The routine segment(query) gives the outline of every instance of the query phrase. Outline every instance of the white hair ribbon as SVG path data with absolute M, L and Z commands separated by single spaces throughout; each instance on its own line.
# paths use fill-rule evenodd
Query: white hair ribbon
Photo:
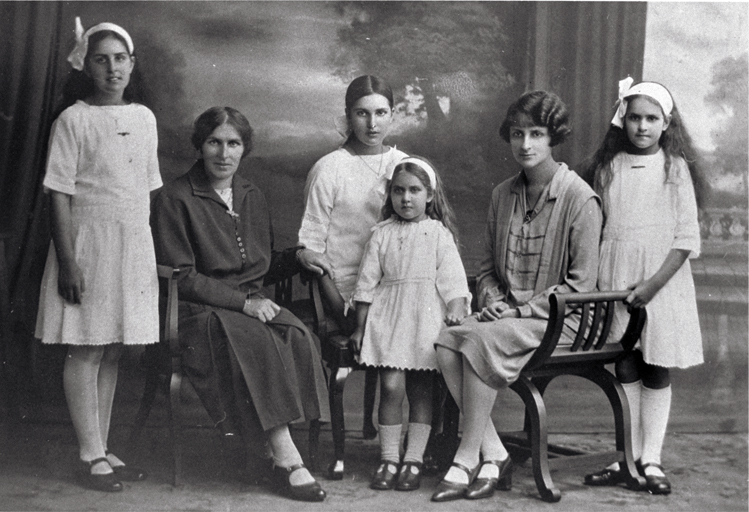
M 619 94 L 618 107 L 611 124 L 623 128 L 623 120 L 626 113 L 628 103 L 626 99 L 633 96 L 643 95 L 655 100 L 660 106 L 666 116 L 670 115 L 673 109 L 673 100 L 668 90 L 663 86 L 654 82 L 642 82 L 632 87 L 633 79 L 629 77 L 626 79 L 619 81 Z
M 129 34 L 121 27 L 112 23 L 101 23 L 91 27 L 85 31 L 85 33 L 79 16 L 75 18 L 75 46 L 67 58 L 73 68 L 79 71 L 83 71 L 85 58 L 88 51 L 88 41 L 91 35 L 97 32 L 108 30 L 116 33 L 121 36 L 126 42 L 128 52 L 131 56 L 134 51 L 134 47 L 133 42 Z
M 429 178 L 432 191 L 436 191 L 436 174 L 434 170 L 428 163 L 421 159 L 412 157 L 407 157 L 400 161 L 398 165 L 402 164 L 411 163 L 419 167 L 426 172 Z

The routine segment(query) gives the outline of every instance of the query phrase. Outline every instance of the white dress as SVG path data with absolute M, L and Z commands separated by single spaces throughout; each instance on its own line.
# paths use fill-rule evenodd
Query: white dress
M 393 147 L 381 155 L 353 155 L 346 149 L 342 147 L 326 155 L 316 162 L 310 171 L 305 186 L 305 210 L 298 237 L 299 244 L 326 255 L 334 271 L 333 279 L 344 300 L 348 301 L 353 293 L 359 266 L 371 229 L 381 218 L 381 210 L 385 201 L 387 181 L 391 178 L 394 168 L 407 155 Z
M 431 219 L 415 222 L 406 222 L 391 218 L 375 226 L 361 263 L 353 299 L 357 301 L 371 303 L 367 319 L 360 358 L 362 364 L 398 369 L 438 370 L 434 344 L 444 324 L 446 305 L 450 300 L 461 297 L 470 298 L 465 271 L 452 235 L 441 222 Z
M 42 283 L 36 334 L 43 342 L 82 345 L 101 345 L 114 343 L 144 344 L 157 342 L 159 337 L 158 302 L 158 285 L 153 243 L 149 225 L 149 192 L 161 186 L 157 154 L 157 135 L 155 118 L 149 109 L 139 104 L 116 106 L 92 106 L 80 101 L 61 113 L 52 128 L 46 174 L 43 184 L 47 189 L 71 195 L 74 255 L 83 275 L 85 287 L 80 305 L 66 303 L 57 291 L 59 267 L 54 246 L 50 246 Z
M 671 175 L 666 182 L 665 155 L 660 151 L 653 155 L 632 155 L 621 152 L 612 161 L 612 180 L 602 196 L 605 218 L 600 254 L 599 273 L 599 289 L 604 290 L 625 289 L 653 276 L 661 266 L 672 249 L 688 250 L 690 258 L 698 257 L 700 250 L 700 240 L 696 201 L 690 174 L 685 162 L 679 158 L 672 159 Z M 665 367 L 686 368 L 703 362 L 703 353 L 694 286 L 689 259 L 682 266 L 646 307 L 648 317 L 639 343 L 646 363 Z M 620 337 L 626 327 L 625 306 L 619 303 L 611 334 Z

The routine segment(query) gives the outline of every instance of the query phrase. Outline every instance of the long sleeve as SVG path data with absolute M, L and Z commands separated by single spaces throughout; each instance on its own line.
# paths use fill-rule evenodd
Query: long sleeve
M 239 311 L 243 308 L 246 294 L 221 281 L 198 272 L 195 252 L 191 240 L 197 238 L 188 231 L 194 220 L 190 218 L 185 204 L 178 199 L 168 196 L 162 191 L 155 199 L 152 208 L 151 223 L 157 262 L 183 270 L 178 283 L 180 298 L 184 300 Z
M 595 289 L 597 281 L 598 268 L 599 248 L 602 220 L 602 214 L 597 198 L 592 197 L 586 201 L 581 209 L 572 221 L 569 230 L 568 255 L 569 261 L 566 274 L 561 284 L 555 285 L 534 296 L 525 305 L 518 307 L 521 317 L 528 317 L 548 319 L 549 315 L 549 296 L 553 293 L 587 292 Z
M 479 270 L 477 277 L 477 284 L 478 306 L 480 308 L 488 306 L 497 302 L 504 301 L 507 299 L 505 292 L 502 288 L 496 270 L 496 257 L 495 252 L 497 232 L 496 231 L 497 221 L 496 217 L 498 208 L 497 192 L 495 189 L 488 211 L 484 237 L 484 241 L 481 251 Z
M 298 235 L 299 245 L 321 253 L 325 252 L 332 211 L 334 207 L 336 195 L 336 184 L 334 178 L 334 169 L 329 169 L 325 173 L 325 166 L 318 162 L 311 169 L 305 185 L 305 209 L 300 229 Z

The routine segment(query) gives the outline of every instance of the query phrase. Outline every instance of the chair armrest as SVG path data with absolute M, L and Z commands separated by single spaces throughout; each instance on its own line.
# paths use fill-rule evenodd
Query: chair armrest
M 536 369 L 546 363 L 556 350 L 563 328 L 568 306 L 581 307 L 581 317 L 576 337 L 569 351 L 574 352 L 600 351 L 607 343 L 614 312 L 614 304 L 624 300 L 632 292 L 625 290 L 623 291 L 604 291 L 561 294 L 551 294 L 549 298 L 550 308 L 548 324 L 540 345 L 526 365 L 523 371 Z M 623 354 L 631 351 L 639 337 L 647 315 L 645 308 L 631 308 L 628 325 L 623 336 L 618 342 L 621 346 Z M 588 323 L 591 305 L 594 309 L 592 324 Z

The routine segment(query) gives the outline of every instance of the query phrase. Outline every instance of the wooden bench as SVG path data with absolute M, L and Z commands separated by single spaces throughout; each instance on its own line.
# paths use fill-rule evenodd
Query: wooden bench
M 646 318 L 646 309 L 633 309 L 624 335 L 619 341 L 608 340 L 613 316 L 614 303 L 625 300 L 630 291 L 551 294 L 549 322 L 540 346 L 525 366 L 516 382 L 509 387 L 523 399 L 525 407 L 525 430 L 518 432 L 501 432 L 500 436 L 516 462 L 521 462 L 530 456 L 534 478 L 542 500 L 555 503 L 561 499 L 561 493 L 555 486 L 549 472 L 553 469 L 584 467 L 597 468 L 615 461 L 619 461 L 627 475 L 628 486 L 638 488 L 644 485 L 644 478 L 638 474 L 632 452 L 631 430 L 629 406 L 621 384 L 605 366 L 622 358 L 631 351 L 638 339 Z M 578 376 L 589 380 L 601 388 L 607 396 L 614 414 L 616 449 L 602 453 L 590 454 L 577 450 L 548 444 L 548 421 L 543 393 L 553 379 L 564 375 Z M 580 327 L 572 345 L 559 345 L 565 317 L 564 313 L 568 307 L 581 307 Z

